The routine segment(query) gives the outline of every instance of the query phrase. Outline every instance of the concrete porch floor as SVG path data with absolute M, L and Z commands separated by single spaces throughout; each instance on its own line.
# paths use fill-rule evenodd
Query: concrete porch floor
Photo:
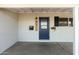
M 17 42 L 17 43 L 2 53 L 1 55 L 72 55 L 73 53 L 73 43 L 69 42 L 63 42 L 67 44 L 68 44 L 68 43 L 72 45 L 71 48 L 72 46 L 71 50 L 72 48 L 72 52 L 71 52 L 66 48 L 62 47 L 59 43 L 53 42 L 48 42 L 50 43 L 46 42 L 25 42 L 27 43 L 21 42 Z M 61 43 L 62 45 L 62 42 Z

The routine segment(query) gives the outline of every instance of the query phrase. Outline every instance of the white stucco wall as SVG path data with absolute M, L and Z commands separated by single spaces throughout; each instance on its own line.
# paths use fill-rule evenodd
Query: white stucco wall
M 18 29 L 17 24 L 18 24 L 17 21 L 17 14 L 11 12 L 3 9 L 0 9 L 0 53 L 1 53 L 10 47 L 17 42 L 17 27 Z
M 19 19 L 18 24 L 19 27 L 18 28 L 19 32 L 18 30 L 18 37 L 19 41 L 28 42 L 73 42 L 74 40 L 74 35 L 75 37 L 74 32 L 74 26 L 72 27 L 56 27 L 56 31 L 51 30 L 51 27 L 55 26 L 54 25 L 54 16 L 65 17 L 73 17 L 73 13 L 24 13 L 26 14 L 22 13 L 24 14 L 19 14 L 19 18 L 17 19 Z M 30 31 L 29 29 L 29 25 L 31 25 L 35 26 L 35 17 L 50 17 L 50 39 L 48 40 L 39 40 L 39 29 L 38 27 L 38 31 L 32 30 L 34 31 Z M 38 26 L 39 28 L 39 25 Z

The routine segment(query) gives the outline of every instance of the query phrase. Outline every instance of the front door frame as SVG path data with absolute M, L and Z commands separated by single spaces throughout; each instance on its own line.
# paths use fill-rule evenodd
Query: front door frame
M 49 17 L 39 17 L 39 40 L 49 40 L 50 37 L 49 35 L 50 35 L 50 30 L 49 27 L 51 26 L 49 24 L 50 22 L 49 22 Z M 41 33 L 41 30 L 43 30 L 41 29 L 41 21 L 42 19 L 46 19 L 47 20 L 47 30 L 46 29 L 47 33 L 45 33 L 45 34 L 43 32 Z M 42 35 L 43 37 L 41 37 Z M 44 34 L 44 35 L 43 34 Z

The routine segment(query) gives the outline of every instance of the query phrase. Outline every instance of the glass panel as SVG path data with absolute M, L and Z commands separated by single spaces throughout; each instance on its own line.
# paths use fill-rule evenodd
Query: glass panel
M 47 26 L 43 26 L 42 24 L 41 29 L 47 29 Z
M 73 18 L 69 18 L 69 23 L 68 21 L 69 26 L 73 26 Z
M 59 26 L 59 16 L 55 16 L 54 19 L 54 26 Z
M 47 29 L 47 20 L 42 20 L 41 23 L 41 29 Z
M 42 20 L 41 23 L 41 25 L 47 25 L 47 20 Z
M 73 26 L 73 18 L 64 18 L 66 17 L 61 18 L 57 16 L 55 16 L 54 21 L 54 26 Z
M 47 25 L 47 22 L 41 22 L 41 25 Z
M 60 18 L 59 22 L 59 26 L 68 26 L 68 18 Z

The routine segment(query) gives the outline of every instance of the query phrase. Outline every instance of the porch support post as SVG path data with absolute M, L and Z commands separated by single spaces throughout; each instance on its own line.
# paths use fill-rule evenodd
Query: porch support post
M 78 16 L 78 6 L 74 6 L 76 7 L 73 9 L 73 14 L 74 20 L 73 18 L 75 32 L 75 38 L 73 42 L 73 54 L 78 55 L 79 50 L 78 52 L 78 46 L 79 36 L 78 35 L 79 31 L 79 27 Z

